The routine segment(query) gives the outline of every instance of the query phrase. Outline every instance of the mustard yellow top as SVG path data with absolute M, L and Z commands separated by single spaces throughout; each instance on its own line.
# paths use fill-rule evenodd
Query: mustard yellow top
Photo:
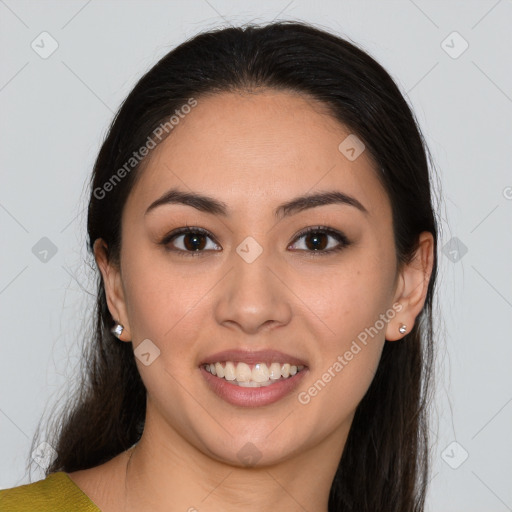
M 102 512 L 74 482 L 67 473 L 62 471 L 51 474 L 44 479 L 33 483 L 7 489 L 0 490 L 0 511 L 5 512 Z

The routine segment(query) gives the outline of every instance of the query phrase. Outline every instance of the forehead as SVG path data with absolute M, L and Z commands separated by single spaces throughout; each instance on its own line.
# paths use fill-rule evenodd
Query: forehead
M 168 138 L 153 150 L 148 163 L 130 195 L 129 201 L 134 208 L 145 208 L 167 189 L 178 186 L 184 190 L 198 192 L 219 198 L 230 206 L 230 210 L 251 215 L 260 214 L 264 205 L 274 205 L 290 198 L 320 189 L 324 190 L 335 189 L 356 197 L 372 214 L 386 217 L 390 210 L 387 196 L 376 174 L 374 163 L 366 150 L 354 160 L 350 160 L 338 148 L 351 134 L 349 130 L 330 115 L 323 104 L 311 98 L 291 92 L 267 90 L 257 93 L 222 93 L 197 99 L 197 106 L 181 118 Z

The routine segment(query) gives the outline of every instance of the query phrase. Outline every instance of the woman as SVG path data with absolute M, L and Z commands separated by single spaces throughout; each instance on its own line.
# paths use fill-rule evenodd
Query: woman
M 279 22 L 260 27 L 230 28 L 200 34 L 168 53 L 140 80 L 121 107 L 102 146 L 93 171 L 88 216 L 89 247 L 99 268 L 96 331 L 86 356 L 87 370 L 80 393 L 54 429 L 56 455 L 42 481 L 2 491 L 0 501 L 6 510 L 56 510 L 125 511 L 217 510 L 400 511 L 423 511 L 428 471 L 427 410 L 432 367 L 433 337 L 432 307 L 437 266 L 437 224 L 432 202 L 427 149 L 412 112 L 388 73 L 366 53 L 335 35 L 299 22 Z

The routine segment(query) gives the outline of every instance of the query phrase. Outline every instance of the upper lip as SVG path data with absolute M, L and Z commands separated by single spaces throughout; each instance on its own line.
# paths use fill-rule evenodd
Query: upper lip
M 249 364 L 255 364 L 263 362 L 275 362 L 283 364 L 288 363 L 298 366 L 301 365 L 307 366 L 306 362 L 301 359 L 285 353 L 272 349 L 260 350 L 256 351 L 252 350 L 229 349 L 210 355 L 203 359 L 199 366 L 225 361 L 242 362 Z

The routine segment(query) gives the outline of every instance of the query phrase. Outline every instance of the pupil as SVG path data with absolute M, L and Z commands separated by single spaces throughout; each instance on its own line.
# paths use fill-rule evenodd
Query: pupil
M 204 240 L 205 236 L 200 234 L 190 234 L 190 233 L 185 235 L 184 240 L 184 244 L 187 249 L 192 251 L 196 251 L 204 248 L 205 244 L 205 243 L 201 243 L 197 240 L 203 238 L 203 242 L 204 242 Z M 192 244 L 186 243 L 188 242 L 186 241 L 190 239 L 194 240 L 190 243 Z M 197 247 L 197 244 L 199 244 L 199 247 Z
M 306 244 L 309 249 L 313 249 L 316 250 L 325 248 L 325 244 L 322 244 L 320 240 L 320 246 L 322 247 L 318 247 L 319 240 L 326 237 L 326 233 L 318 233 L 314 235 L 309 235 L 306 239 Z M 308 245 L 307 240 L 311 239 L 314 241 L 313 244 L 309 244 Z M 312 247 L 309 245 L 313 245 Z M 325 243 L 325 238 L 324 241 Z
M 204 240 L 205 236 L 200 234 L 189 234 L 191 233 L 185 235 L 184 240 L 184 244 L 187 250 L 195 251 L 203 249 L 205 246 Z M 325 241 L 326 233 L 317 233 L 313 235 L 308 235 L 306 239 L 306 244 L 309 250 L 320 250 L 325 248 Z M 308 239 L 312 241 L 312 243 L 308 243 Z M 188 243 L 189 239 L 192 242 Z

